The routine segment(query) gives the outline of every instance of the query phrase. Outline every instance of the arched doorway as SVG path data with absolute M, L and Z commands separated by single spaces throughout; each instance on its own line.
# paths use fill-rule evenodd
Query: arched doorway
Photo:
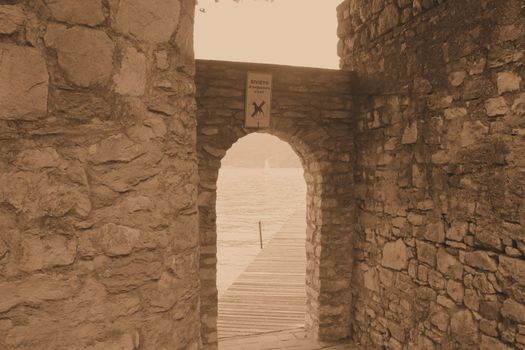
M 353 177 L 351 159 L 353 144 L 351 137 L 352 122 L 350 118 L 351 100 L 348 89 L 353 77 L 343 72 L 331 70 L 283 67 L 270 65 L 209 61 L 197 61 L 197 72 L 196 76 L 198 113 L 197 138 L 197 151 L 199 159 L 199 223 L 200 245 L 201 313 L 201 335 L 206 349 L 215 349 L 217 345 L 217 329 L 218 297 L 216 276 L 217 268 L 217 235 L 216 214 L 217 182 L 222 158 L 237 140 L 256 131 L 269 133 L 288 143 L 300 157 L 307 186 L 306 279 L 306 307 L 305 328 L 310 336 L 323 340 L 337 340 L 350 336 L 352 243 L 354 205 L 352 189 Z M 264 71 L 273 75 L 274 83 L 271 126 L 264 130 L 245 129 L 243 124 L 244 110 L 244 88 L 247 71 Z
M 305 321 L 306 292 L 305 287 L 306 255 L 305 249 L 306 231 L 306 184 L 300 159 L 288 144 L 269 134 L 263 133 L 252 133 L 242 138 L 230 148 L 222 160 L 217 186 L 217 248 L 218 328 L 218 340 L 235 337 L 303 328 Z

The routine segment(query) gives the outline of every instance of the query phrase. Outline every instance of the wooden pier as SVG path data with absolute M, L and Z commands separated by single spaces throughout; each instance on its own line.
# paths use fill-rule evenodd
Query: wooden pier
M 297 210 L 265 246 L 253 261 L 248 265 L 246 269 L 224 293 L 219 297 L 218 335 L 220 339 L 299 328 L 304 326 L 306 297 L 305 292 L 305 281 L 306 259 L 305 249 L 306 229 L 305 209 Z

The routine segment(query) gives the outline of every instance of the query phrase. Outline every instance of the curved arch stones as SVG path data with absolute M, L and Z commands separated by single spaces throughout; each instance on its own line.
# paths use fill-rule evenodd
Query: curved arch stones
M 351 98 L 353 79 L 351 73 L 332 70 L 212 61 L 197 61 L 196 75 L 198 114 L 197 148 L 199 160 L 199 229 L 200 233 L 201 333 L 206 348 L 213 349 L 217 347 L 217 305 L 218 301 L 216 283 L 216 186 L 221 160 L 228 150 L 239 138 L 256 131 L 268 132 L 289 143 L 301 158 L 307 185 L 307 230 L 306 249 L 307 255 L 306 288 L 307 292 L 306 319 L 306 330 L 325 341 L 349 337 L 351 318 L 351 264 L 353 219 L 354 214 L 352 188 L 353 176 L 351 159 L 353 150 L 351 108 Z M 244 129 L 244 106 L 246 75 L 248 71 L 271 73 L 273 77 L 272 120 L 270 128 L 263 130 Z

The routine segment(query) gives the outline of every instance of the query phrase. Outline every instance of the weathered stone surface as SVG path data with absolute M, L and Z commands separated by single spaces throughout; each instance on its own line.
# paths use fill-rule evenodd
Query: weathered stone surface
M 455 313 L 452 317 L 450 323 L 450 328 L 453 335 L 458 341 L 458 342 L 464 346 L 473 346 L 477 341 L 478 333 L 478 329 L 475 321 L 473 317 L 471 312 L 467 310 L 463 310 Z
M 391 268 L 395 270 L 402 270 L 407 268 L 408 263 L 408 259 L 407 248 L 402 239 L 392 242 L 387 243 L 383 249 L 383 254 L 381 264 L 386 267 Z
M 69 278 L 62 276 L 49 276 L 42 274 L 35 274 L 20 282 L 0 282 L 0 293 L 3 297 L 0 300 L 0 312 L 5 312 L 21 304 L 32 305 L 38 305 L 46 301 L 60 300 L 71 296 L 77 287 L 79 281 L 75 278 Z
M 398 8 L 392 4 L 385 7 L 379 16 L 378 29 L 379 34 L 384 34 L 398 25 L 400 20 L 400 14 Z
M 512 349 L 500 341 L 492 337 L 487 337 L 489 336 L 482 335 L 481 340 L 481 345 L 480 350 L 510 350 Z
M 417 255 L 419 260 L 431 266 L 435 266 L 436 262 L 436 255 L 437 251 L 436 247 L 432 244 L 422 241 L 418 240 L 416 243 L 417 251 Z
M 170 64 L 168 58 L 168 54 L 166 51 L 163 50 L 155 52 L 156 65 L 158 69 L 165 70 L 169 68 Z
M 463 272 L 463 267 L 457 259 L 443 249 L 439 249 L 436 256 L 437 258 L 437 269 L 446 276 L 447 276 L 461 281 Z
M 0 260 L 6 255 L 9 250 L 9 248 L 3 239 L 0 238 Z
M 90 26 L 95 26 L 100 24 L 105 21 L 105 17 L 102 5 L 101 0 L 84 0 L 80 1 L 76 0 L 46 0 L 47 5 L 51 11 L 52 15 L 56 20 L 73 24 L 84 24 Z
M 437 313 L 432 314 L 430 318 L 430 322 L 437 327 L 442 331 L 445 332 L 448 328 L 450 318 L 448 314 L 448 313 L 440 311 L 436 312 Z
M 95 164 L 101 164 L 111 162 L 129 162 L 144 154 L 147 150 L 142 149 L 138 144 L 134 143 L 124 134 L 117 134 L 106 139 L 97 144 L 90 146 L 88 153 L 88 159 Z
M 460 136 L 460 140 L 461 146 L 465 147 L 470 146 L 476 143 L 484 137 L 488 132 L 488 127 L 479 121 L 474 122 L 465 122 L 461 131 Z
M 149 1 L 137 0 L 120 0 L 118 1 L 112 1 L 111 8 L 114 18 L 112 24 L 114 29 L 121 33 L 134 36 L 140 40 L 155 43 L 167 42 L 174 33 L 179 23 L 179 18 L 181 6 L 179 0 L 153 0 Z
M 446 287 L 447 293 L 454 301 L 459 303 L 463 301 L 464 293 L 464 288 L 462 284 L 462 283 L 453 280 L 449 280 Z
M 184 16 L 180 22 L 179 28 L 177 32 L 176 39 L 177 45 L 181 52 L 182 56 L 188 59 L 193 59 L 194 55 L 193 42 L 194 42 L 193 37 L 193 22 L 188 16 Z
M 517 97 L 514 101 L 512 108 L 513 113 L 517 114 L 518 115 L 525 115 L 525 93 L 517 96 Z
M 47 113 L 47 106 L 49 78 L 45 61 L 43 55 L 36 49 L 9 44 L 0 43 L 0 90 L 0 120 L 34 120 L 43 116 Z
M 505 301 L 501 309 L 501 314 L 505 317 L 509 319 L 513 320 L 519 323 L 525 323 L 525 306 L 521 304 L 510 298 Z
M 59 185 L 52 184 L 47 176 L 33 173 L 19 171 L 21 172 L 8 172 L 0 175 L 0 203 L 7 203 L 19 212 L 24 214 L 31 218 L 40 218 L 45 216 L 54 217 L 60 217 L 70 213 L 81 217 L 85 217 L 91 212 L 91 203 L 89 197 L 76 186 L 57 184 Z
M 22 170 L 39 170 L 45 168 L 55 168 L 59 165 L 60 157 L 54 148 L 48 147 L 47 148 L 28 150 L 22 152 L 18 154 L 17 158 L 15 163 L 18 168 Z
M 494 272 L 497 271 L 497 265 L 495 261 L 491 258 L 487 252 L 479 251 L 467 253 L 465 255 L 465 263 L 470 266 L 476 268 L 486 271 Z
M 76 240 L 69 240 L 63 236 L 53 235 L 55 236 L 37 237 L 31 237 L 24 238 L 21 242 L 20 250 L 22 252 L 20 257 L 14 257 L 16 263 L 21 271 L 26 272 L 31 272 L 58 266 L 65 266 L 70 265 L 74 262 L 76 254 L 77 244 Z
M 365 287 L 373 291 L 379 292 L 379 283 L 378 276 L 376 270 L 377 269 L 370 268 L 363 273 L 364 283 Z
M 140 96 L 144 94 L 146 86 L 146 56 L 132 47 L 126 47 L 123 56 L 119 71 L 114 79 L 115 85 L 115 92 L 125 95 Z
M 497 80 L 498 92 L 500 95 L 506 92 L 512 92 L 520 89 L 521 78 L 516 74 L 512 72 L 502 72 L 498 73 Z
M 417 122 L 412 123 L 406 127 L 402 137 L 402 144 L 412 144 L 417 142 L 418 132 L 418 126 Z
M 19 29 L 24 23 L 26 19 L 24 12 L 21 6 L 17 5 L 0 5 L 0 34 L 11 34 L 19 30 Z
M 425 229 L 422 234 L 423 238 L 429 241 L 441 243 L 445 241 L 445 235 L 444 226 L 442 222 L 438 222 L 431 224 L 427 225 Z
M 59 65 L 64 71 L 68 79 L 74 84 L 83 87 L 87 87 L 104 84 L 109 80 L 113 67 L 113 58 L 114 46 L 113 42 L 106 33 L 100 30 L 95 30 L 77 26 L 71 28 L 67 28 L 62 26 L 49 26 L 45 38 L 46 45 L 53 48 L 57 51 Z
M 525 261 L 521 259 L 511 258 L 501 255 L 499 258 L 499 270 L 502 274 L 511 278 L 517 281 L 521 286 L 525 285 Z
M 450 82 L 452 86 L 457 87 L 461 85 L 464 81 L 467 73 L 464 71 L 459 71 L 449 74 L 449 82 Z
M 139 338 L 138 334 L 123 334 L 116 338 L 108 341 L 98 342 L 94 345 L 84 348 L 87 350 L 133 350 L 138 349 L 139 345 Z
M 112 224 L 105 225 L 98 230 L 89 232 L 84 234 L 80 237 L 79 249 L 82 255 L 91 257 L 100 254 L 104 254 L 112 257 L 123 256 L 131 254 L 134 249 L 153 249 L 158 245 L 153 235 L 141 231 L 127 226 Z
M 466 289 L 465 292 L 464 298 L 464 302 L 465 306 L 469 308 L 472 311 L 478 312 L 479 310 L 479 297 L 476 291 L 475 291 L 471 289 Z
M 459 108 L 448 108 L 444 111 L 444 115 L 447 120 L 451 120 L 465 117 L 467 114 L 467 110 L 468 109 L 460 107 L 462 108 L 457 107 Z
M 504 98 L 503 97 L 500 97 L 496 98 L 490 99 L 486 101 L 485 106 L 487 113 L 487 115 L 493 117 L 493 116 L 504 115 L 509 111 L 509 108 Z

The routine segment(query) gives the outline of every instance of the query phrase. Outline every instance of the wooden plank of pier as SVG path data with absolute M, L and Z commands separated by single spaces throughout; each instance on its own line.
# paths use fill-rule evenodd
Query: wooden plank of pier
M 306 259 L 305 249 L 306 227 L 305 210 L 297 210 L 266 245 L 263 249 L 246 269 L 219 299 L 218 336 L 224 338 L 260 333 L 299 328 L 304 326 L 306 297 L 305 290 L 305 281 Z

